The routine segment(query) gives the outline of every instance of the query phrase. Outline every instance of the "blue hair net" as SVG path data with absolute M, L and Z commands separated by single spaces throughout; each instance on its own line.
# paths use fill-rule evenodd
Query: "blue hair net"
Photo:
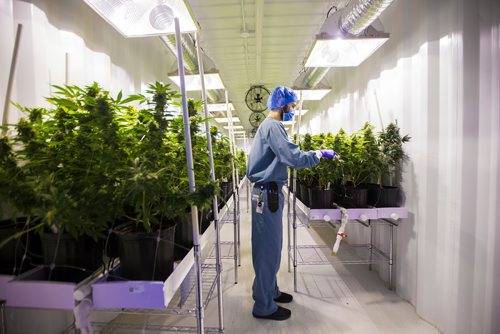
M 295 102 L 298 100 L 297 94 L 290 88 L 283 86 L 277 86 L 270 95 L 267 102 L 267 107 L 271 110 L 275 110 L 280 108 L 290 103 Z

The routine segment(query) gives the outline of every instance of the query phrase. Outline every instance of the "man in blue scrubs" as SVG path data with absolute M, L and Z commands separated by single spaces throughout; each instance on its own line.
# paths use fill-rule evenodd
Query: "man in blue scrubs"
M 260 125 L 254 139 L 247 166 L 247 176 L 251 182 L 255 183 L 252 193 L 252 256 L 255 275 L 253 286 L 253 297 L 254 301 L 253 316 L 257 318 L 276 320 L 287 320 L 291 314 L 290 310 L 277 305 L 276 303 L 290 303 L 293 299 L 292 295 L 279 291 L 276 276 L 280 267 L 282 244 L 282 215 L 284 204 L 284 196 L 281 190 L 282 186 L 287 182 L 287 166 L 297 169 L 315 167 L 321 157 L 332 159 L 337 154 L 332 150 L 322 150 L 306 152 L 300 151 L 299 147 L 289 141 L 282 122 L 293 119 L 295 106 L 298 99 L 296 93 L 288 87 L 279 86 L 271 94 L 267 103 L 270 112 L 267 118 Z

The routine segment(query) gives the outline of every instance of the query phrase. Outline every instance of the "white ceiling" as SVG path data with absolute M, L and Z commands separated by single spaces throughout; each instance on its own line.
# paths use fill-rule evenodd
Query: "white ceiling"
M 234 114 L 238 116 L 247 131 L 252 129 L 248 119 L 251 113 L 244 101 L 246 92 L 253 84 L 262 84 L 270 90 L 279 85 L 292 85 L 303 67 L 303 62 L 331 6 L 344 7 L 350 0 L 311 0 L 307 1 L 301 0 L 188 0 L 194 16 L 200 26 L 201 46 L 205 52 L 214 62 L 228 91 L 230 101 L 234 104 L 236 110 Z M 244 38 L 244 31 L 248 32 L 248 37 Z

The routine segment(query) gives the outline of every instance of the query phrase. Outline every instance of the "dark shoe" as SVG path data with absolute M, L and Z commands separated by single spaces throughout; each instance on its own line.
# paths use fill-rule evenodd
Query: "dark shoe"
M 273 313 L 269 315 L 263 316 L 257 315 L 253 313 L 252 313 L 255 318 L 274 320 L 280 321 L 288 319 L 291 315 L 291 311 L 288 309 L 278 306 L 278 309 Z
M 281 295 L 273 300 L 278 303 L 288 303 L 292 302 L 293 298 L 293 296 L 289 294 L 282 292 L 281 291 Z

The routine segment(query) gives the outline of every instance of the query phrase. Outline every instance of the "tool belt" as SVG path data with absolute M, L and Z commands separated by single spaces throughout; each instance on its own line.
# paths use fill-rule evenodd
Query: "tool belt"
M 272 181 L 273 182 L 263 183 L 255 183 L 254 187 L 256 187 L 260 188 L 262 193 L 265 189 L 267 192 L 267 203 L 270 211 L 272 212 L 276 212 L 279 208 L 279 194 L 280 188 L 276 182 Z

